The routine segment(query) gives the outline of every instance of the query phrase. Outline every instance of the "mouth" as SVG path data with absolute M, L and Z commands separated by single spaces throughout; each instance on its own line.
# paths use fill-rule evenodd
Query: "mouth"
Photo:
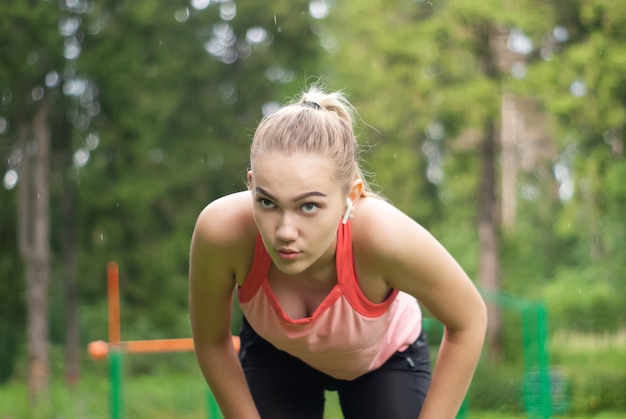
M 278 249 L 277 252 L 278 256 L 282 259 L 287 260 L 291 260 L 296 258 L 300 253 L 300 252 L 294 250 L 288 249 Z

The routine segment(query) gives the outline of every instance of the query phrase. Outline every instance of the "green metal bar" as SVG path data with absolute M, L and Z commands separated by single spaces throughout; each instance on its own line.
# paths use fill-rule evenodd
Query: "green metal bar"
M 468 416 L 468 399 L 467 394 L 458 412 L 455 419 L 466 419 Z
M 122 419 L 122 369 L 121 352 L 119 347 L 111 346 L 108 356 L 109 357 L 110 377 L 110 405 L 111 419 Z
M 542 419 L 549 419 L 552 415 L 552 405 L 551 380 L 549 366 L 549 356 L 547 346 L 547 311 L 545 305 L 538 302 L 535 306 L 537 321 L 537 335 L 538 361 L 540 384 L 540 389 L 543 409 L 542 410 Z
M 222 419 L 223 417 L 220 410 L 218 405 L 209 387 L 207 390 L 207 397 L 208 411 L 207 409 L 208 415 L 208 419 Z

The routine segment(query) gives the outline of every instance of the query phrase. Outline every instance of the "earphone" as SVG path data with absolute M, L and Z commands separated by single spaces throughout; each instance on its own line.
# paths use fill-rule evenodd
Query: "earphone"
M 351 211 L 353 207 L 353 203 L 351 199 L 350 198 L 346 198 L 347 202 L 347 207 L 342 219 L 342 224 L 346 224 L 350 215 Z

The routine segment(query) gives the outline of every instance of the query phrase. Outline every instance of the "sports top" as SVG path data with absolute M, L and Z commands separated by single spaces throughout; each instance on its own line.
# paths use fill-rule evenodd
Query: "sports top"
M 291 354 L 316 369 L 338 379 L 351 380 L 379 367 L 395 352 L 404 350 L 418 338 L 422 327 L 422 314 L 416 299 L 410 295 L 398 290 L 393 290 L 385 301 L 378 303 L 370 302 L 360 290 L 353 262 L 351 227 L 349 223 L 338 225 L 336 260 L 337 283 L 310 317 L 292 319 L 283 311 L 268 281 L 267 274 L 272 262 L 259 234 L 256 240 L 253 264 L 244 283 L 238 290 L 239 303 L 243 313 L 255 332 L 279 349 Z

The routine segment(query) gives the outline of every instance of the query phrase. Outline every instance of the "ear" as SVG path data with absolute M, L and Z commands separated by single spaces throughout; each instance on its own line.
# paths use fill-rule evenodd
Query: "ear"
M 247 185 L 248 189 L 251 189 L 252 185 L 253 175 L 251 170 L 248 170 L 247 175 Z
M 361 179 L 357 179 L 353 181 L 352 186 L 348 195 L 348 198 L 352 200 L 355 204 L 363 194 L 364 190 L 364 185 L 362 180 Z

